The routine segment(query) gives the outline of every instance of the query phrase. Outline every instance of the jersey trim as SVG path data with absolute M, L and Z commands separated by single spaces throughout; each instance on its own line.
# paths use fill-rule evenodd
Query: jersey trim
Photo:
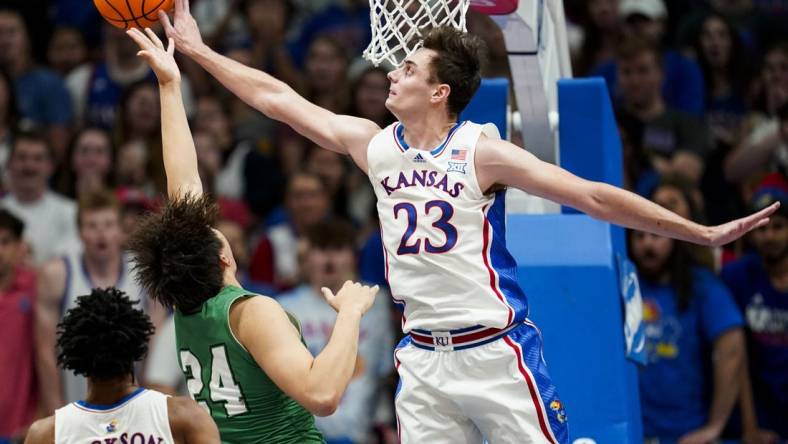
M 80 400 L 72 403 L 77 407 L 84 411 L 107 412 L 119 409 L 134 398 L 147 390 L 142 387 L 136 388 L 136 390 L 120 399 L 118 402 L 108 405 L 101 405 L 88 403 L 84 400 Z
M 434 157 L 440 156 L 444 151 L 459 128 L 463 126 L 466 122 L 465 121 L 461 123 L 455 123 L 453 127 L 449 131 L 443 142 L 432 150 L 430 150 L 430 154 Z M 411 148 L 404 139 L 404 126 L 401 122 L 398 122 L 394 125 L 393 130 L 395 143 L 402 153 Z
M 510 337 L 506 336 L 502 340 L 514 351 L 517 358 L 518 369 L 524 378 L 526 382 L 531 398 L 535 406 L 540 428 L 549 443 L 554 444 L 558 442 L 550 426 L 541 396 L 535 383 L 534 377 L 524 360 L 524 354 L 520 344 L 514 342 Z
M 126 264 L 125 258 L 122 254 L 119 263 L 119 271 L 117 279 L 114 286 L 119 288 L 123 286 L 124 280 L 126 276 L 125 270 Z M 86 280 L 91 288 L 97 288 L 93 280 L 88 271 L 85 259 L 85 255 L 83 253 L 80 257 L 80 266 L 83 274 Z
M 514 311 L 501 290 L 500 285 L 500 276 L 494 268 L 492 264 L 493 263 L 492 252 L 493 237 L 489 215 L 489 210 L 497 204 L 494 201 L 483 208 L 484 223 L 483 232 L 483 248 L 482 250 L 483 262 L 488 271 L 489 277 L 489 282 L 490 286 L 497 297 L 508 309 L 507 325 L 511 324 L 514 318 Z M 496 193 L 495 200 L 499 199 L 498 193 Z

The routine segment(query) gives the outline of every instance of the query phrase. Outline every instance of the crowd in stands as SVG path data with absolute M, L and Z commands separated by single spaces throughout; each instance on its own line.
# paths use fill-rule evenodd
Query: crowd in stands
M 625 187 L 699 223 L 718 224 L 779 201 L 783 206 L 767 225 L 740 242 L 716 250 L 637 232 L 628 233 L 630 255 L 640 272 L 649 364 L 640 370 L 640 391 L 645 437 L 663 442 L 712 442 L 723 437 L 754 444 L 788 441 L 788 25 L 788 0 L 564 0 L 574 76 L 600 76 L 607 82 L 623 142 Z M 119 286 L 150 313 L 157 328 L 146 363 L 138 369 L 140 382 L 172 393 L 185 393 L 185 382 L 175 352 L 172 318 L 136 288 L 133 265 L 123 246 L 142 215 L 158 206 L 166 192 L 162 159 L 158 90 L 155 77 L 130 38 L 100 18 L 92 2 L 81 0 L 5 0 L 0 6 L 0 442 L 20 440 L 31 422 L 84 393 L 84 379 L 58 371 L 54 345 L 58 322 L 77 297 L 96 287 Z M 387 286 L 373 191 L 365 175 L 346 158 L 320 148 L 288 127 L 263 116 L 225 90 L 195 63 L 179 56 L 184 101 L 194 137 L 203 187 L 218 199 L 222 212 L 218 226 L 231 244 L 245 289 L 274 296 L 301 321 L 308 348 L 320 351 L 329 336 L 334 314 L 321 298 L 319 288 L 354 279 Z M 368 0 L 191 0 L 191 8 L 207 44 L 227 56 L 282 79 L 313 102 L 332 111 L 367 118 L 384 127 L 395 120 L 385 107 L 388 90 L 387 68 L 370 65 L 359 57 L 370 38 Z M 362 325 L 357 374 L 336 414 L 316 422 L 330 443 L 396 442 L 392 395 L 397 382 L 390 351 L 400 331 L 399 314 L 387 294 L 382 294 Z M 485 76 L 509 76 L 502 34 L 488 17 L 469 12 L 469 31 L 483 36 L 491 50 Z

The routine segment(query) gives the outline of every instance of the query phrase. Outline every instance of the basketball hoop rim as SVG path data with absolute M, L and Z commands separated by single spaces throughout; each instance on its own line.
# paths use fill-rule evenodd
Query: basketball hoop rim
M 470 9 L 483 14 L 490 15 L 506 15 L 517 12 L 519 0 L 470 0 Z

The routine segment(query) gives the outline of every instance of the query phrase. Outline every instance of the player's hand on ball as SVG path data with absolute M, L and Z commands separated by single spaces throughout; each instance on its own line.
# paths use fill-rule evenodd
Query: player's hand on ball
M 325 287 L 321 289 L 323 296 L 332 308 L 339 313 L 340 311 L 349 309 L 352 310 L 358 310 L 362 315 L 368 311 L 374 303 L 374 298 L 380 288 L 376 285 L 373 287 L 366 286 L 356 282 L 346 281 L 340 290 L 334 295 L 332 291 Z
M 174 40 L 179 51 L 187 55 L 191 55 L 198 51 L 204 44 L 196 22 L 190 13 L 188 0 L 175 0 L 173 23 L 171 23 L 167 14 L 163 11 L 159 11 L 158 16 L 166 33 L 167 37 Z
M 154 32 L 150 28 L 146 28 L 144 33 L 135 28 L 127 31 L 127 33 L 139 46 L 141 50 L 136 54 L 145 59 L 154 71 L 158 79 L 160 85 L 180 81 L 180 71 L 173 57 L 175 48 L 173 40 L 169 39 L 167 48 L 165 48 L 162 42 Z

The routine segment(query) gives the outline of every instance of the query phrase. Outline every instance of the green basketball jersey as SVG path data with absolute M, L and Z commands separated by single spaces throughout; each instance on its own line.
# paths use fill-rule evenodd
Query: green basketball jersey
M 309 412 L 279 389 L 262 370 L 248 351 L 235 338 L 229 326 L 229 310 L 233 302 L 240 298 L 257 296 L 237 287 L 227 285 L 219 294 L 205 302 L 198 313 L 186 315 L 176 311 L 175 316 L 176 338 L 180 365 L 185 374 L 190 395 L 202 406 L 208 410 L 216 423 L 223 443 L 324 443 L 322 436 L 314 424 L 314 418 Z M 291 321 L 298 327 L 297 321 L 291 316 Z

